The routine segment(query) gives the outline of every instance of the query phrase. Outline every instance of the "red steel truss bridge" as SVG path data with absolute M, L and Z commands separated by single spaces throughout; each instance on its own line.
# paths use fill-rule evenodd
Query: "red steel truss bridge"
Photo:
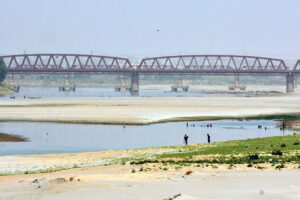
M 13 55 L 1 56 L 8 68 L 8 73 L 73 73 L 96 72 L 119 73 L 156 73 L 161 74 L 165 73 L 184 74 L 271 74 L 279 74 L 300 73 L 300 60 L 296 63 L 294 67 L 288 67 L 282 59 L 251 56 L 229 55 L 187 55 L 169 56 L 146 58 L 142 59 L 139 64 L 132 64 L 128 58 L 94 55 L 72 54 L 23 54 L 21 55 Z

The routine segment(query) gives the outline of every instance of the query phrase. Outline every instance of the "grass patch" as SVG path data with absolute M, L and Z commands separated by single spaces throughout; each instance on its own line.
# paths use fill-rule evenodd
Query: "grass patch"
M 185 147 L 186 146 L 181 147 L 182 151 L 183 152 L 166 153 L 159 156 L 159 158 L 186 158 L 201 155 L 229 155 L 250 154 L 269 153 L 280 148 L 281 151 L 286 153 L 291 151 L 300 150 L 299 145 L 292 145 L 300 139 L 300 135 L 290 135 L 288 136 L 280 136 L 261 138 L 254 139 L 240 140 L 231 141 L 215 143 L 205 144 L 192 145 Z M 282 148 L 282 146 L 282 145 L 286 147 Z
M 252 167 L 254 164 L 269 163 L 273 164 L 273 166 L 280 163 L 296 163 L 300 164 L 300 150 L 299 146 L 294 144 L 298 142 L 300 138 L 300 135 L 291 135 L 289 136 L 278 136 L 274 137 L 240 140 L 216 143 L 191 145 L 185 146 L 178 146 L 168 147 L 176 150 L 174 152 L 152 155 L 153 159 L 137 159 L 130 162 L 133 165 L 138 165 L 148 163 L 161 163 L 165 165 L 169 164 L 183 166 L 188 166 L 192 164 L 200 165 L 201 164 L 228 164 L 232 165 L 239 164 L 248 164 L 248 167 Z

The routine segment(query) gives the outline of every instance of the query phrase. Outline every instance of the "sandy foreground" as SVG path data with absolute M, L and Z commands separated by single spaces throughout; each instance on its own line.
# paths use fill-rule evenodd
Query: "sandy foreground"
M 129 97 L 113 98 L 74 98 L 52 99 L 18 99 L 0 100 L 0 120 L 42 121 L 57 122 L 88 123 L 135 124 L 146 124 L 165 121 L 170 121 L 194 119 L 204 119 L 235 118 L 269 115 L 280 115 L 284 114 L 289 115 L 295 114 L 296 115 L 300 113 L 300 95 L 290 95 L 288 96 L 264 97 L 162 97 L 139 97 L 133 98 Z
M 164 199 L 180 194 L 176 199 L 182 200 L 207 199 L 252 199 L 269 199 L 276 200 L 289 199 L 294 200 L 300 198 L 300 170 L 269 171 L 251 170 L 246 170 L 242 167 L 230 170 L 226 169 L 226 166 L 219 166 L 219 169 L 211 169 L 190 167 L 179 170 L 157 171 L 139 172 L 131 173 L 133 166 L 127 165 L 123 166 L 119 165 L 113 165 L 70 170 L 51 173 L 23 175 L 0 177 L 0 199 L 24 200 L 39 199 L 70 199 L 74 200 L 91 199 Z M 194 172 L 190 175 L 185 175 L 185 170 L 191 170 Z

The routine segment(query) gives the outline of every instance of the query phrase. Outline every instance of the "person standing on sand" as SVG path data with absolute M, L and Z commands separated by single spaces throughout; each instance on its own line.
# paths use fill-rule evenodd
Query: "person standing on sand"
M 210 142 L 210 136 L 211 135 L 207 134 L 207 140 L 209 144 Z
M 188 143 L 188 137 L 186 133 L 184 136 L 184 142 L 186 146 Z

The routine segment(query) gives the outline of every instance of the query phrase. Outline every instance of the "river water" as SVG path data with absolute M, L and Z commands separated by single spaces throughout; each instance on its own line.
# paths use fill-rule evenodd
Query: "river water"
M 183 144 L 183 138 L 184 134 L 188 134 L 189 138 L 189 143 L 203 143 L 207 142 L 207 134 L 210 134 L 212 143 L 213 142 L 275 136 L 293 134 L 293 132 L 288 130 L 282 131 L 277 127 L 279 123 L 278 121 L 266 120 L 237 121 L 233 120 L 222 120 L 218 121 L 209 121 L 189 122 L 188 128 L 185 122 L 175 122 L 156 124 L 141 126 L 128 126 L 124 127 L 120 125 L 79 124 L 41 123 L 43 122 L 0 122 L 0 133 L 6 133 L 18 135 L 28 138 L 29 142 L 0 142 L 0 155 L 29 154 L 61 153 L 82 152 L 104 150 L 129 149 L 170 145 L 179 145 Z M 207 124 L 212 124 L 212 128 L 206 127 Z M 258 129 L 258 125 L 263 125 L 262 129 Z M 263 129 L 266 126 L 267 130 Z
M 38 98 L 53 98 L 76 97 L 130 97 L 130 91 L 122 92 L 115 92 L 113 88 L 76 88 L 76 92 L 63 92 L 59 91 L 57 87 L 21 87 L 19 92 L 12 95 L 17 98 L 31 97 Z M 158 97 L 165 96 L 169 97 L 184 96 L 234 96 L 234 94 L 217 94 L 188 91 L 189 92 L 172 92 L 169 90 L 145 90 L 141 89 L 139 92 L 139 96 L 152 97 Z M 11 95 L 4 95 L 0 97 L 0 99 L 8 99 Z

